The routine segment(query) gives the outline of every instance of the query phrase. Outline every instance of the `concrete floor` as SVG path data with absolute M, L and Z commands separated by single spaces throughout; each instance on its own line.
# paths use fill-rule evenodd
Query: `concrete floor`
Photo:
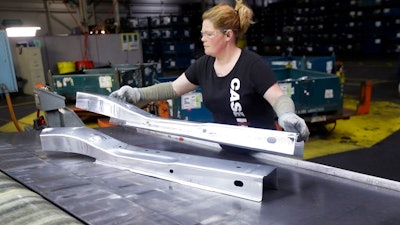
M 354 116 L 347 120 L 338 120 L 334 131 L 328 135 L 324 135 L 320 133 L 314 133 L 313 136 L 306 145 L 305 159 L 309 159 L 326 155 L 331 154 L 370 147 L 385 139 L 400 129 L 400 97 L 398 92 L 397 67 L 397 62 L 388 60 L 375 60 L 367 61 L 345 61 L 345 65 L 346 81 L 344 87 L 345 98 L 344 99 L 344 107 L 355 109 L 359 100 L 360 82 L 367 80 L 371 80 L 373 84 L 370 110 L 369 114 L 360 116 Z
M 368 115 L 352 117 L 350 120 L 343 121 L 339 121 L 333 133 L 326 137 L 320 137 L 317 139 L 311 139 L 308 145 L 307 153 L 310 161 L 362 173 L 393 180 L 400 181 L 400 174 L 396 171 L 400 170 L 399 152 L 400 146 L 400 94 L 398 89 L 400 76 L 398 72 L 399 65 L 397 61 L 381 60 L 372 60 L 370 61 L 358 61 L 346 62 L 345 65 L 347 78 L 345 87 L 346 99 L 349 104 L 354 104 L 357 99 L 357 86 L 359 82 L 368 79 L 373 81 L 371 109 Z
M 15 116 L 19 119 L 23 119 L 26 116 L 34 112 L 35 112 L 36 109 L 34 97 L 32 96 L 16 93 L 10 93 L 12 104 L 13 102 Z M 9 111 L 7 104 L 6 98 L 3 93 L 0 96 L 0 127 L 6 125 L 11 122 L 11 119 Z M 0 130 L 0 132 L 14 132 L 17 130 L 15 129 L 10 128 L 6 127 L 2 127 L 4 128 Z M 27 124 L 20 124 L 23 125 L 31 126 L 31 123 Z

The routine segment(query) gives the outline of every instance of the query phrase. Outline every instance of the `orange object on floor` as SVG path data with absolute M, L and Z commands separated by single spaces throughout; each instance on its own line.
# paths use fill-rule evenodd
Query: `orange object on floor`
M 360 98 L 359 103 L 357 107 L 357 111 L 356 114 L 359 115 L 368 114 L 370 109 L 370 105 L 372 90 L 372 81 L 366 80 L 368 81 L 363 82 L 361 87 L 360 94 Z
M 118 126 L 115 124 L 113 124 L 109 122 L 110 118 L 98 118 L 97 120 L 99 127 L 109 127 Z

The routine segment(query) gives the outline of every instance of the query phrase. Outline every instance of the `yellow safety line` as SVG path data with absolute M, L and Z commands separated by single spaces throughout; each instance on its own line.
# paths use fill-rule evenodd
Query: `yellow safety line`
M 336 128 L 334 130 L 330 135 L 325 138 L 318 137 L 312 138 L 307 142 L 305 143 L 304 154 L 304 159 L 309 159 L 326 155 L 364 148 L 368 148 L 381 141 L 400 129 L 400 105 L 395 103 L 384 101 L 372 101 L 369 114 L 352 116 L 347 120 L 337 120 Z M 354 99 L 345 99 L 343 106 L 349 108 L 356 105 L 358 100 Z
M 26 126 L 33 126 L 33 119 L 36 118 L 36 112 L 34 112 L 18 120 L 18 124 L 20 124 L 22 129 Z M 18 131 L 15 126 L 12 122 L 10 122 L 0 127 L 0 132 L 18 132 Z

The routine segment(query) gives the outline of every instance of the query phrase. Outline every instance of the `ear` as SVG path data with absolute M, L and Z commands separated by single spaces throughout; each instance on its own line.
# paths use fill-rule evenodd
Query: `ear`
M 227 30 L 225 34 L 227 38 L 229 38 L 233 37 L 233 33 L 232 30 L 228 29 L 230 30 Z

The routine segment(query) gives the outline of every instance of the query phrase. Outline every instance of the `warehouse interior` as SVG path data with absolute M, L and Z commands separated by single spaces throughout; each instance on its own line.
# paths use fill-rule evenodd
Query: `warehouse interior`
M 1 66 L 0 85 L 0 215 L 7 217 L 5 224 L 78 224 L 399 224 L 400 156 L 400 2 L 396 0 L 353 0 L 349 1 L 287 0 L 252 0 L 244 1 L 253 9 L 255 22 L 237 45 L 263 56 L 274 72 L 282 87 L 295 87 L 296 92 L 290 94 L 296 105 L 296 112 L 307 121 L 311 133 L 300 158 L 254 151 L 250 156 L 224 152 L 213 143 L 151 132 L 137 128 L 109 123 L 110 116 L 76 108 L 77 92 L 92 93 L 105 96 L 122 86 L 143 87 L 175 79 L 198 58 L 204 54 L 201 39 L 201 15 L 207 9 L 222 2 L 234 5 L 235 0 L 27 0 L 15 1 L 5 0 L 0 2 L 0 30 Z M 130 163 L 149 166 L 147 173 L 123 163 L 120 158 L 100 160 L 101 155 L 85 154 L 96 144 L 84 131 L 68 129 L 82 123 L 94 134 L 101 132 L 124 143 L 153 153 L 145 158 L 152 164 Z M 189 95 L 167 101 L 153 102 L 143 107 L 144 111 L 167 120 L 212 123 L 212 115 L 201 102 L 186 102 L 202 94 L 199 89 Z M 262 201 L 256 202 L 236 196 L 233 188 L 223 184 L 231 172 L 220 166 L 230 162 L 242 163 L 248 174 L 254 164 L 275 170 L 261 179 Z M 7 29 L 14 27 L 36 27 L 34 36 L 10 36 Z M 58 127 L 66 128 L 64 139 L 52 134 Z M 340 94 L 327 99 L 327 90 Z M 229 189 L 223 191 L 214 187 L 214 182 Z M 169 175 L 155 175 L 167 167 Z M 73 135 L 84 137 L 78 142 L 72 142 Z M 270 179 L 279 187 L 267 188 Z M 160 152 L 166 152 L 164 158 L 155 156 Z M 227 173 L 218 181 L 220 171 Z M 210 160 L 225 160 L 214 164 Z M 45 93 L 46 101 L 39 98 Z M 189 173 L 196 170 L 195 176 Z

